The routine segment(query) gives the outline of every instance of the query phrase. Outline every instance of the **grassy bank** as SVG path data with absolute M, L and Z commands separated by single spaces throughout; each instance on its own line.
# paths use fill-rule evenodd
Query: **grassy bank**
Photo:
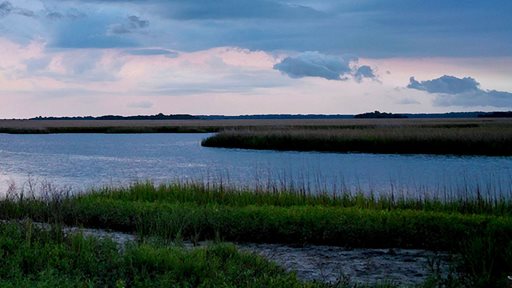
M 379 125 L 363 125 L 331 127 L 299 128 L 295 127 L 266 129 L 262 128 L 225 130 L 204 140 L 201 145 L 208 147 L 240 148 L 251 149 L 310 151 L 345 152 L 395 153 L 455 154 L 460 155 L 512 155 L 512 122 L 503 120 L 487 122 L 483 120 L 465 122 L 413 121 L 389 122 L 384 121 Z
M 386 247 L 425 248 L 435 250 L 447 250 L 460 255 L 459 271 L 465 281 L 475 287 L 494 287 L 504 280 L 506 273 L 512 271 L 512 233 L 511 202 L 505 199 L 490 201 L 482 199 L 468 199 L 461 201 L 444 202 L 437 200 L 414 200 L 366 197 L 361 195 L 330 196 L 326 195 L 309 195 L 293 192 L 245 191 L 223 187 L 212 187 L 190 184 L 176 184 L 156 186 L 149 183 L 142 183 L 126 188 L 107 188 L 76 197 L 63 197 L 56 194 L 46 199 L 13 195 L 0 202 L 0 219 L 12 219 L 29 218 L 38 221 L 90 227 L 105 228 L 135 233 L 143 239 L 149 236 L 157 236 L 167 240 L 184 239 L 194 242 L 206 239 L 219 239 L 227 241 L 238 241 L 297 244 L 295 245 L 320 244 L 353 247 Z

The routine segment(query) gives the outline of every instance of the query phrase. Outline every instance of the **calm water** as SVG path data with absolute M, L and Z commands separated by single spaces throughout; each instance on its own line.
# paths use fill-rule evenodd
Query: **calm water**
M 349 189 L 353 191 L 405 194 L 409 196 L 431 194 L 439 196 L 474 193 L 478 187 L 485 194 L 512 196 L 512 157 L 474 157 L 407 155 L 347 154 L 304 152 L 284 152 L 210 148 L 201 147 L 199 142 L 209 134 L 65 134 L 43 135 L 14 135 L 0 134 L 0 193 L 5 192 L 11 182 L 21 188 L 29 179 L 37 183 L 48 181 L 55 185 L 71 187 L 72 191 L 80 191 L 92 186 L 115 185 L 125 185 L 135 181 L 150 180 L 157 182 L 169 182 L 177 179 L 205 181 L 212 183 L 220 182 L 246 186 L 263 186 L 267 185 L 305 187 L 311 191 Z

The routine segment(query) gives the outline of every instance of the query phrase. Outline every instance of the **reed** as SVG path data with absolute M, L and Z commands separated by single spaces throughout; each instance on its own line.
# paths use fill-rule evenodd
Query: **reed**
M 140 182 L 124 187 L 106 187 L 88 192 L 80 196 L 88 199 L 134 201 L 175 204 L 186 203 L 198 205 L 216 205 L 237 207 L 252 206 L 276 206 L 280 207 L 303 206 L 319 206 L 343 208 L 354 208 L 378 210 L 411 210 L 468 214 L 480 214 L 502 216 L 512 215 L 512 200 L 504 197 L 495 197 L 493 191 L 495 190 L 493 186 L 486 187 L 489 191 L 480 190 L 472 196 L 453 195 L 448 193 L 434 193 L 417 197 L 410 197 L 392 192 L 378 196 L 366 193 L 344 189 L 332 191 L 328 190 L 315 192 L 304 187 L 285 184 L 280 186 L 277 184 L 260 187 L 256 190 L 249 187 L 239 187 L 232 185 L 177 181 L 167 184 L 156 185 L 150 182 Z

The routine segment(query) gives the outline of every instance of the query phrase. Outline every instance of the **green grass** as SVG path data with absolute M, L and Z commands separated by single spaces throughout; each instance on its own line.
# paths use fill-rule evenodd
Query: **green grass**
M 150 183 L 142 183 L 123 188 L 107 188 L 72 197 L 62 197 L 56 194 L 46 199 L 14 195 L 0 201 L 0 219 L 19 219 L 28 218 L 38 221 L 87 227 L 104 228 L 135 233 L 142 239 L 155 236 L 172 241 L 177 239 L 195 241 L 217 239 L 225 241 L 288 243 L 301 245 L 320 244 L 353 247 L 388 247 L 421 248 L 436 250 L 446 250 L 461 256 L 457 267 L 462 279 L 473 287 L 496 287 L 512 269 L 512 232 L 511 201 L 504 199 L 490 201 L 481 198 L 447 201 L 426 199 L 418 200 L 368 197 L 348 194 L 335 197 L 323 194 L 313 195 L 291 191 L 250 191 L 226 187 L 179 183 L 156 186 Z
M 216 205 L 238 207 L 254 205 L 255 206 L 276 206 L 280 207 L 303 206 L 319 206 L 345 208 L 356 208 L 378 210 L 416 210 L 438 212 L 455 212 L 465 214 L 481 214 L 501 216 L 507 216 L 512 215 L 512 200 L 493 197 L 491 192 L 482 190 L 475 193 L 475 197 L 459 197 L 451 195 L 445 195 L 437 197 L 429 197 L 413 198 L 391 194 L 378 197 L 374 195 L 367 195 L 345 191 L 338 193 L 311 193 L 306 188 L 297 190 L 290 188 L 274 186 L 256 190 L 249 188 L 228 187 L 221 185 L 212 185 L 201 183 L 181 183 L 177 182 L 169 184 L 154 185 L 149 182 L 142 182 L 126 187 L 108 188 L 108 187 L 87 193 L 84 197 L 88 199 L 102 199 L 142 202 L 151 202 L 175 204 L 186 203 L 201 205 Z
M 86 238 L 79 234 L 65 235 L 58 229 L 46 231 L 35 228 L 29 221 L 24 225 L 0 224 L 0 287 L 322 287 L 321 284 L 299 282 L 294 274 L 284 272 L 282 269 L 258 256 L 240 252 L 232 245 L 224 244 L 213 244 L 203 248 L 187 249 L 175 246 L 163 246 L 142 243 L 129 245 L 121 252 L 112 240 L 100 240 L 93 238 Z
M 488 230 L 512 231 L 512 204 L 510 200 L 463 199 L 447 201 L 426 199 L 419 200 L 390 197 L 367 197 L 360 194 L 346 194 L 339 196 L 303 194 L 292 191 L 253 191 L 219 186 L 209 187 L 205 185 L 176 183 L 156 186 L 150 183 L 141 183 L 123 188 L 106 188 L 73 197 L 56 197 L 45 199 L 17 195 L 13 195 L 0 202 L 0 219 L 16 219 L 28 217 L 38 221 L 90 227 L 106 228 L 149 235 L 156 235 L 171 239 L 177 235 L 190 239 L 212 239 L 218 235 L 229 241 L 249 241 L 304 244 L 322 244 L 357 247 L 408 247 L 438 249 L 454 249 L 457 245 L 451 240 L 469 237 Z
M 259 256 L 237 250 L 234 245 L 226 243 L 212 243 L 206 246 L 191 248 L 185 248 L 177 244 L 165 245 L 154 242 L 130 243 L 122 249 L 110 239 L 97 239 L 93 237 L 84 237 L 81 233 L 66 234 L 57 226 L 53 226 L 49 229 L 42 229 L 30 221 L 14 223 L 0 223 L 0 287 L 157 287 L 301 287 L 322 288 L 337 287 L 341 288 L 360 287 L 392 288 L 398 286 L 388 283 L 377 283 L 370 285 L 352 284 L 345 281 L 331 284 L 299 281 L 294 273 L 290 273 Z
M 350 127 L 326 128 L 319 127 L 303 128 L 292 127 L 288 128 L 267 129 L 263 128 L 255 129 L 239 129 L 223 131 L 202 141 L 202 145 L 208 147 L 240 148 L 251 149 L 276 150 L 311 151 L 345 152 L 393 153 L 410 154 L 414 153 L 431 154 L 484 155 L 512 155 L 512 123 L 506 122 L 495 122 L 475 121 L 470 123 L 447 123 L 413 122 L 409 124 L 391 125 L 370 126 L 366 125 Z

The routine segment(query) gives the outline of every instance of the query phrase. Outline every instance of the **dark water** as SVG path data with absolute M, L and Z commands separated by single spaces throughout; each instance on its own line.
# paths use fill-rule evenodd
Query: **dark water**
M 488 196 L 512 196 L 512 157 L 469 157 L 414 155 L 350 154 L 303 152 L 284 152 L 210 148 L 201 147 L 199 142 L 209 134 L 64 134 L 42 135 L 14 135 L 0 134 L 0 193 L 6 191 L 9 184 L 14 183 L 20 188 L 30 179 L 34 182 L 49 182 L 58 186 L 69 186 L 76 192 L 93 186 L 114 185 L 123 185 L 138 181 L 151 180 L 155 182 L 169 182 L 177 179 L 205 181 L 211 183 L 226 183 L 245 186 L 267 186 L 303 188 L 312 192 L 321 190 L 332 191 L 343 189 L 366 192 L 404 194 L 410 196 L 436 195 L 440 197 L 459 195 L 473 195 L 478 190 Z

